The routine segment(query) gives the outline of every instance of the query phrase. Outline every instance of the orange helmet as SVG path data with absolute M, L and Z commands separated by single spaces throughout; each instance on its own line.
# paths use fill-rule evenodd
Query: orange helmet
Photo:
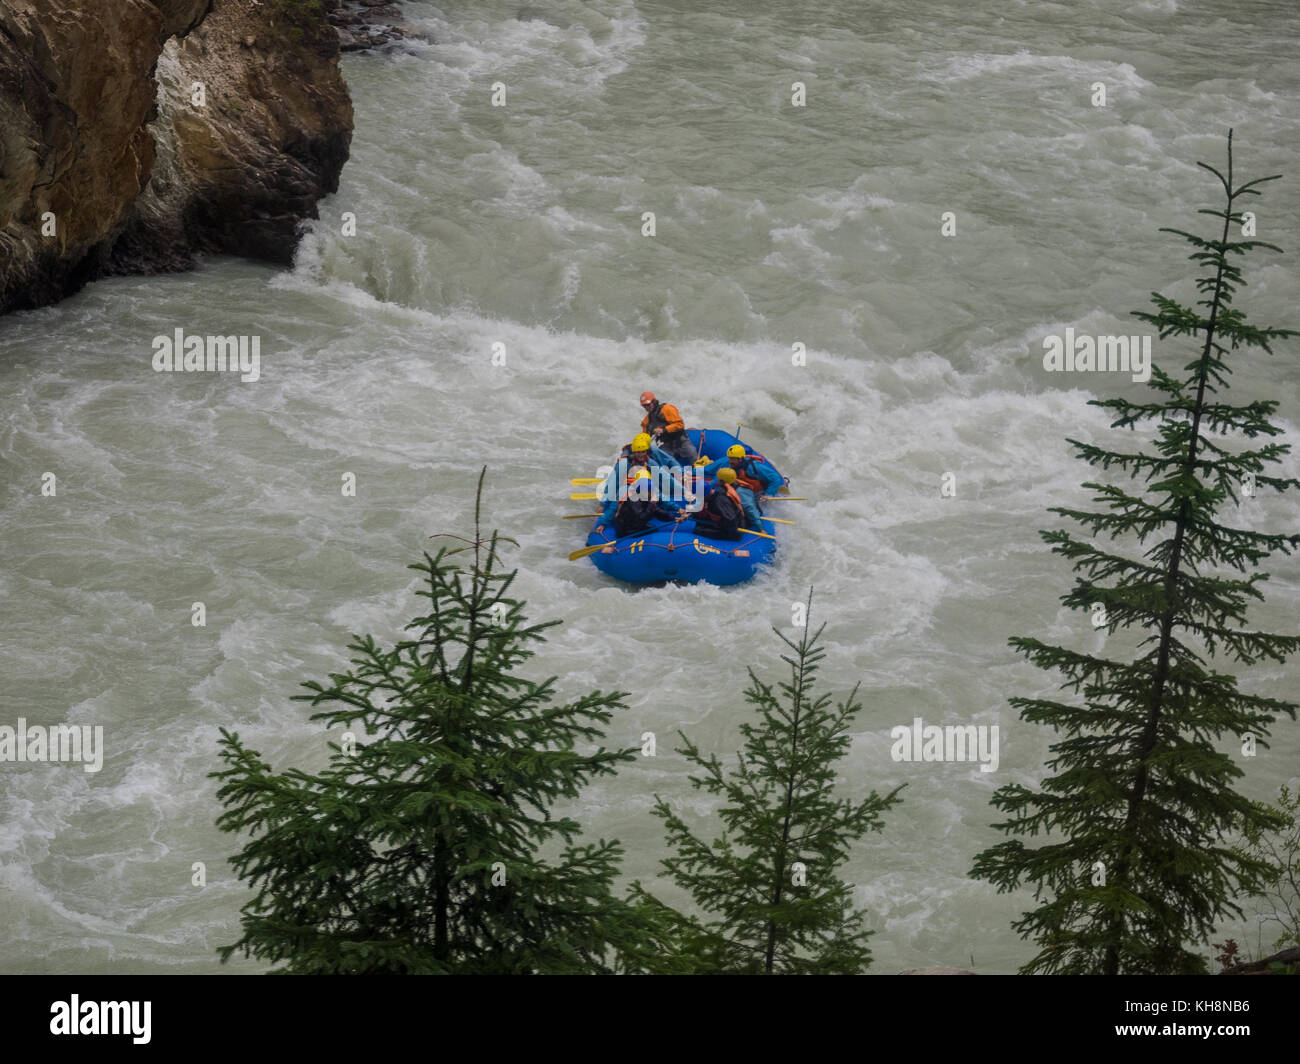
M 653 392 L 645 391 L 640 394 L 640 404 L 644 407 L 655 402 L 655 396 Z

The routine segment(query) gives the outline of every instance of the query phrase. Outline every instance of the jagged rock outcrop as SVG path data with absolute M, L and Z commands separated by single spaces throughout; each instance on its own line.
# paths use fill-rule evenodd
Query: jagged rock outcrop
M 157 64 L 159 117 L 151 126 L 158 151 L 157 167 L 114 248 L 109 267 L 112 273 L 183 267 L 198 251 L 232 253 L 285 265 L 290 264 L 301 220 L 316 216 L 316 201 L 335 189 L 351 140 L 352 107 L 338 67 L 338 38 L 319 7 L 281 0 L 267 0 L 260 5 L 214 0 L 210 12 L 185 37 L 168 39 Z
M 423 35 L 401 21 L 402 13 L 397 4 L 386 0 L 324 0 L 330 22 L 338 29 L 341 49 L 345 51 L 357 51 L 378 48 L 406 39 L 420 39 Z
M 49 303 L 103 270 L 105 238 L 125 224 L 130 207 L 149 178 L 154 158 L 153 144 L 145 126 L 155 101 L 151 72 L 161 46 L 162 13 L 142 0 L 73 3 L 69 0 L 0 0 L 0 311 Z
M 213 0 L 151 0 L 153 6 L 157 8 L 163 17 L 162 31 L 164 38 L 187 33 L 207 14 L 212 5 Z
M 99 275 L 186 268 L 203 251 L 239 254 L 282 264 L 290 263 L 302 220 L 315 216 L 318 198 L 334 190 L 350 147 L 352 104 L 339 69 L 339 41 L 320 0 L 0 0 L 0 312 L 50 303 Z

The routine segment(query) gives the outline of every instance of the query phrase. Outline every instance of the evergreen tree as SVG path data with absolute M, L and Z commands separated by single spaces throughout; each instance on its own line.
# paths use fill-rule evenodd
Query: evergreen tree
M 1194 247 L 1190 257 L 1203 271 L 1194 308 L 1152 292 L 1156 313 L 1133 312 L 1166 339 L 1194 337 L 1199 352 L 1177 378 L 1152 368 L 1152 401 L 1093 400 L 1114 413 L 1116 429 L 1156 422 L 1153 449 L 1115 451 L 1070 440 L 1081 459 L 1104 470 L 1117 467 L 1139 483 L 1133 488 L 1086 482 L 1101 510 L 1052 509 L 1088 529 L 1092 540 L 1058 530 L 1041 533 L 1054 552 L 1075 562 L 1076 586 L 1060 601 L 1081 612 L 1103 603 L 1109 633 L 1130 628 L 1140 637 L 1132 660 L 1115 660 L 1019 637 L 1010 643 L 1041 668 L 1059 670 L 1082 703 L 1014 697 L 1023 719 L 1062 731 L 1040 790 L 1009 785 L 996 792 L 992 803 L 1011 818 L 995 826 L 1011 836 L 1050 834 L 1056 839 L 1033 847 L 1011 838 L 979 854 L 972 873 L 1007 891 L 1032 882 L 1040 906 L 1012 925 L 1041 949 L 1023 971 L 1051 973 L 1201 973 L 1205 962 L 1186 945 L 1206 942 L 1217 919 L 1240 912 L 1232 897 L 1253 892 L 1269 874 L 1268 864 L 1223 843 L 1225 834 L 1280 828 L 1277 813 L 1234 792 L 1230 784 L 1244 773 L 1215 743 L 1265 742 L 1277 715 L 1295 716 L 1297 705 L 1240 691 L 1235 677 L 1209 667 L 1217 653 L 1241 665 L 1283 660 L 1300 646 L 1300 638 L 1252 631 L 1245 625 L 1248 599 L 1261 599 L 1259 563 L 1276 551 L 1291 552 L 1300 536 L 1264 533 L 1226 523 L 1218 515 L 1243 484 L 1283 491 L 1300 483 L 1264 473 L 1290 449 L 1281 443 L 1247 444 L 1282 432 L 1268 420 L 1277 403 L 1263 400 L 1233 406 L 1224 399 L 1233 353 L 1296 335 L 1292 330 L 1252 327 L 1231 303 L 1244 280 L 1232 258 L 1274 244 L 1229 239 L 1231 226 L 1245 224 L 1238 204 L 1272 176 L 1234 187 L 1230 132 L 1227 174 L 1200 163 L 1222 183 L 1225 209 L 1200 211 L 1222 221 L 1217 240 L 1170 228 Z M 1139 559 L 1111 552 L 1102 537 L 1151 543 Z
M 693 787 L 726 800 L 719 814 L 726 829 L 712 844 L 700 840 L 663 799 L 656 796 L 654 814 L 664 820 L 669 844 L 676 853 L 662 862 L 667 874 L 691 895 L 703 914 L 697 918 L 673 913 L 637 885 L 637 895 L 674 925 L 682 965 L 700 974 L 851 974 L 863 971 L 871 961 L 863 914 L 851 908 L 851 887 L 835 876 L 853 841 L 882 826 L 881 813 L 900 801 L 897 788 L 882 799 L 875 792 L 859 803 L 834 798 L 835 764 L 849 749 L 848 725 L 861 707 L 854 688 L 846 701 L 832 706 L 830 694 L 813 695 L 814 680 L 824 654 L 819 645 L 824 626 L 812 634 L 806 624 L 798 644 L 773 629 L 794 655 L 781 657 L 790 667 L 790 679 L 775 690 L 750 671 L 746 700 L 757 710 L 758 720 L 740 725 L 744 742 L 735 769 L 728 773 L 716 756 L 705 755 L 680 732 L 684 746 L 677 751 L 701 771 L 690 779 Z M 810 620 L 811 592 L 804 617 Z
M 554 677 L 538 684 L 514 674 L 555 621 L 529 625 L 509 589 L 516 573 L 497 572 L 500 536 L 480 537 L 478 502 L 471 546 L 441 551 L 410 567 L 423 574 L 426 611 L 406 626 L 417 635 L 385 650 L 370 635 L 354 640 L 351 671 L 304 685 L 314 693 L 296 697 L 331 708 L 311 715 L 331 727 L 362 727 L 372 737 L 349 750 L 333 742 L 329 767 L 317 775 L 293 769 L 278 774 L 223 728 L 220 800 L 228 809 L 216 821 L 221 830 L 254 835 L 231 863 L 259 893 L 242 908 L 243 937 L 219 951 L 224 962 L 236 950 L 283 965 L 278 971 L 294 973 L 571 973 L 643 969 L 662 949 L 650 920 L 610 892 L 622 852 L 618 842 L 575 845 L 579 824 L 549 812 L 555 801 L 577 798 L 584 783 L 635 757 L 636 749 L 579 753 L 576 745 L 596 743 L 624 694 L 594 692 L 566 705 L 552 705 Z M 446 560 L 463 549 L 474 551 L 468 572 Z M 559 857 L 543 861 L 538 848 L 560 849 Z

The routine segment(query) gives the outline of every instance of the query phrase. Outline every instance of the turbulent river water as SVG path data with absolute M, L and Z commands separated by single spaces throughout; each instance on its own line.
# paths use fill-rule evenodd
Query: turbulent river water
M 1041 778 L 1051 732 L 1019 721 L 1006 698 L 1054 691 L 1055 680 L 1009 651 L 1007 638 L 1024 633 L 1094 651 L 1106 637 L 1058 602 L 1073 580 L 1036 534 L 1060 522 L 1047 508 L 1087 503 L 1087 469 L 1064 439 L 1123 441 L 1089 398 L 1144 393 L 1128 373 L 1048 374 L 1041 341 L 1051 333 L 1134 334 L 1151 290 L 1193 295 L 1185 246 L 1159 226 L 1208 227 L 1217 186 L 1195 161 L 1220 164 L 1233 126 L 1239 174 L 1287 174 L 1257 204 L 1259 235 L 1289 252 L 1250 257 L 1239 304 L 1256 324 L 1300 325 L 1299 11 L 1285 3 L 1104 0 L 1064 4 L 899 0 L 703 5 L 683 0 L 555 0 L 533 9 L 487 0 L 470 5 L 409 2 L 409 17 L 431 40 L 343 61 L 357 109 L 352 158 L 288 272 L 218 259 L 187 275 L 102 281 L 57 306 L 0 320 L 0 465 L 3 469 L 0 722 L 102 724 L 104 766 L 0 765 L 0 969 L 11 972 L 255 972 L 256 962 L 217 963 L 249 892 L 225 863 L 234 842 L 214 828 L 218 726 L 233 727 L 277 767 L 322 765 L 328 737 L 290 696 L 344 664 L 351 631 L 392 639 L 416 609 L 410 564 L 435 532 L 467 532 L 479 467 L 488 465 L 487 517 L 520 544 L 510 557 L 532 619 L 563 619 L 532 668 L 572 697 L 594 687 L 632 691 L 609 741 L 630 746 L 654 730 L 660 750 L 589 790 L 573 811 L 589 836 L 622 840 L 626 873 L 681 901 L 661 877 L 662 825 L 648 814 L 655 792 L 673 799 L 706 831 L 712 806 L 689 788 L 674 732 L 725 755 L 736 748 L 747 664 L 772 681 L 784 670 L 772 624 L 790 632 L 791 606 L 814 586 L 813 623 L 826 622 L 825 689 L 841 695 L 860 682 L 864 705 L 842 773 L 845 796 L 908 784 L 884 831 L 860 843 L 843 871 L 874 926 L 875 972 L 942 963 L 1011 972 L 1034 952 L 1008 926 L 1028 902 L 966 877 L 975 853 L 1001 838 L 988 799 L 998 785 Z M 779 563 L 746 586 L 629 589 L 564 556 L 582 542 L 568 491 L 635 431 L 644 388 L 680 405 L 690 424 L 741 430 L 793 480 Z M 913 721 L 1001 726 L 999 767 L 891 761 L 890 728 Z M 176 330 L 260 337 L 260 377 L 152 371 L 153 340 Z M 1291 443 L 1300 424 L 1300 365 L 1294 344 L 1238 361 L 1233 397 L 1274 399 Z M 1264 799 L 1300 771 L 1300 728 L 1286 723 L 1247 768 L 1242 790 Z M 1293 631 L 1300 611 L 1300 561 L 1280 556 L 1252 621 L 1263 630 Z M 1241 521 L 1280 532 L 1300 527 L 1300 495 L 1261 494 L 1241 506 Z M 1300 695 L 1300 662 L 1251 668 L 1247 688 L 1282 698 Z M 1156 343 L 1156 361 L 1182 364 L 1190 348 Z M 1250 919 L 1224 928 L 1254 948 L 1260 935 Z

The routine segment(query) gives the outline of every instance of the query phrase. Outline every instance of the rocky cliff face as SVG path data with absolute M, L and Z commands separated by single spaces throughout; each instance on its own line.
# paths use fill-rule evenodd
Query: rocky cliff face
M 241 254 L 285 265 L 291 260 L 301 221 L 316 214 L 316 200 L 335 189 L 350 145 L 353 108 L 338 66 L 339 40 L 319 0 L 0 0 L 0 312 L 52 303 L 98 275 L 186 268 L 201 251 Z

